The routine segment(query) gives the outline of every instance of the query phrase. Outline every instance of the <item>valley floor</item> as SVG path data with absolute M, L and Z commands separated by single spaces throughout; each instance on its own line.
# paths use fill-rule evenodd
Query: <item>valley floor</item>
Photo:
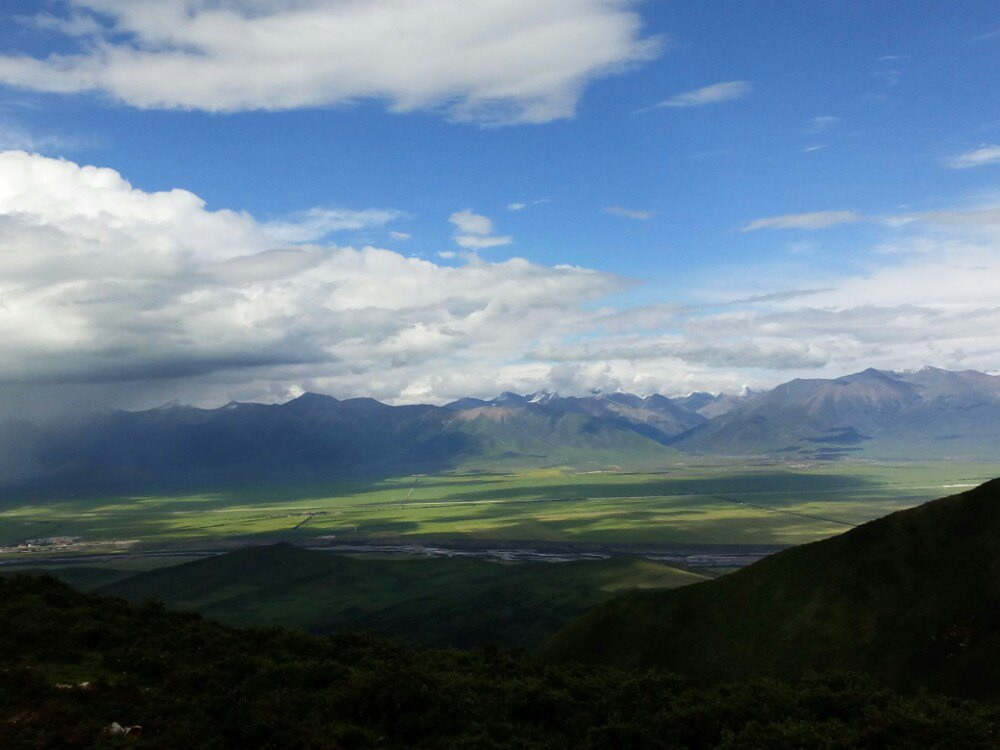
M 475 466 L 436 476 L 411 476 L 334 485 L 262 487 L 194 494 L 117 497 L 76 497 L 44 501 L 7 499 L 0 506 L 0 565 L 36 564 L 44 560 L 85 561 L 131 560 L 133 566 L 150 567 L 188 556 L 216 553 L 248 544 L 280 541 L 345 550 L 529 558 L 597 556 L 638 553 L 693 567 L 726 568 L 742 566 L 775 549 L 825 538 L 882 515 L 976 485 L 1000 473 L 999 464 L 948 462 L 793 462 L 693 458 L 657 467 L 551 467 Z

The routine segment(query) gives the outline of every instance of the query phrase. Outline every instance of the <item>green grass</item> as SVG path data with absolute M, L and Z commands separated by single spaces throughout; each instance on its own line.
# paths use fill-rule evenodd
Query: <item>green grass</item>
M 791 545 L 821 539 L 878 516 L 951 492 L 954 485 L 974 485 L 1000 473 L 1000 465 L 950 462 L 883 462 L 793 463 L 677 460 L 653 471 L 601 470 L 560 467 L 503 470 L 489 467 L 438 475 L 311 486 L 259 487 L 183 496 L 75 498 L 58 501 L 6 501 L 0 514 L 0 543 L 11 544 L 28 538 L 59 535 L 81 536 L 84 542 L 125 541 L 144 547 L 183 547 L 215 544 L 227 539 L 290 540 L 331 537 L 344 541 L 410 539 L 475 539 L 572 541 L 596 543 Z
M 513 646 L 536 646 L 577 615 L 625 590 L 671 588 L 705 580 L 702 576 L 645 559 L 625 558 L 557 563 L 503 564 L 468 558 L 381 557 L 370 555 L 351 557 L 280 544 L 246 548 L 225 555 L 150 571 L 93 589 L 137 601 L 154 597 L 176 608 L 195 611 L 231 625 L 296 626 L 319 632 L 346 629 L 371 630 L 425 645 L 471 646 L 491 643 Z

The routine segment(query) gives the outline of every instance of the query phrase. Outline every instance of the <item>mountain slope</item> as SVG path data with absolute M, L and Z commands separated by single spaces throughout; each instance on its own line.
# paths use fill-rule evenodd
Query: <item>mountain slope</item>
M 888 750 L 992 750 L 1000 727 L 1000 708 L 931 695 L 901 696 L 857 675 L 829 675 L 788 683 L 759 680 L 710 687 L 647 669 L 634 673 L 595 667 L 544 665 L 526 655 L 495 649 L 421 651 L 378 638 L 348 634 L 320 637 L 279 628 L 240 630 L 203 620 L 196 615 L 169 612 L 152 602 L 136 606 L 118 599 L 82 594 L 49 577 L 0 576 L 0 746 L 7 750 L 123 748 L 241 748 L 438 750 L 442 748 L 536 750 L 646 748 L 701 750 L 724 748 L 884 748 Z M 141 728 L 141 737 L 109 735 L 112 722 Z
M 293 625 L 320 632 L 342 629 L 360 629 L 398 636 L 423 645 L 473 646 L 488 643 L 525 646 L 536 645 L 591 606 L 610 599 L 614 592 L 632 588 L 669 588 L 705 580 L 702 576 L 648 560 L 628 558 L 576 562 L 505 565 L 475 559 L 351 557 L 280 544 L 245 548 L 232 553 L 142 573 L 99 589 L 103 593 L 138 601 L 151 597 L 235 625 Z
M 787 550 L 719 579 L 675 591 L 630 594 L 593 610 L 560 632 L 546 647 L 553 658 L 572 658 L 625 666 L 656 664 L 683 674 L 732 679 L 757 674 L 792 676 L 811 670 L 840 669 L 865 670 L 902 687 L 919 683 L 952 692 L 1000 697 L 1000 526 L 1000 480 L 994 480 L 973 490 L 884 517 L 833 538 Z
M 151 488 L 292 479 L 300 481 L 320 480 L 351 474 L 377 472 L 390 466 L 404 472 L 412 467 L 433 468 L 449 466 L 455 455 L 476 450 L 460 435 L 444 433 L 441 411 L 430 406 L 393 408 L 368 398 L 339 401 L 331 397 L 308 394 L 282 405 L 234 404 L 211 410 L 172 405 L 142 412 L 113 412 L 49 434 L 40 452 L 40 461 L 47 469 L 45 477 L 87 488 Z
M 1000 437 L 1000 377 L 970 371 L 958 372 L 926 368 L 909 374 L 871 369 L 834 379 L 796 379 L 749 398 L 724 413 L 676 437 L 671 443 L 680 450 L 720 454 L 755 454 L 772 452 L 829 459 L 853 453 L 879 457 L 919 457 L 921 453 L 937 457 L 994 458 Z
M 523 464 L 546 464 L 567 463 L 577 465 L 590 461 L 604 464 L 618 460 L 632 462 L 661 460 L 676 455 L 676 450 L 663 445 L 660 434 L 649 435 L 643 425 L 630 424 L 623 420 L 602 418 L 577 410 L 548 409 L 530 404 L 522 407 L 497 406 L 491 405 L 457 412 L 448 426 L 448 433 L 461 436 L 470 445 L 476 445 L 475 458 L 504 459 Z
M 35 438 L 31 464 L 37 486 L 97 492 L 138 492 L 288 481 L 319 482 L 354 477 L 440 472 L 469 459 L 514 459 L 528 465 L 590 460 L 607 461 L 621 455 L 655 459 L 673 454 L 659 433 L 648 437 L 645 423 L 633 425 L 626 419 L 603 419 L 580 409 L 552 408 L 522 400 L 463 409 L 419 405 L 389 406 L 368 398 L 344 400 L 308 393 L 282 405 L 232 403 L 215 410 L 173 405 L 140 412 L 112 411 L 75 424 L 53 428 Z

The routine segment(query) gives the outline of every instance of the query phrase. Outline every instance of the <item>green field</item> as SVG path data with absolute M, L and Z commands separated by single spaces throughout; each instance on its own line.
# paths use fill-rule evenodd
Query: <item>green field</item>
M 174 608 L 194 611 L 232 625 L 294 626 L 318 632 L 346 629 L 367 630 L 430 646 L 472 646 L 477 645 L 536 646 L 589 608 L 627 590 L 672 588 L 706 580 L 704 576 L 637 557 L 582 560 L 558 565 L 543 562 L 506 564 L 476 559 L 411 556 L 343 555 L 305 549 L 288 544 L 253 546 L 191 562 L 134 574 L 128 571 L 91 566 L 49 569 L 54 575 L 79 587 L 138 601 L 153 597 Z
M 42 502 L 7 500 L 0 515 L 0 545 L 10 547 L 27 539 L 56 536 L 78 536 L 88 551 L 167 548 L 269 540 L 309 541 L 492 540 L 618 544 L 738 544 L 791 545 L 824 538 L 881 515 L 968 488 L 1000 474 L 996 464 L 945 462 L 895 463 L 873 462 L 797 463 L 704 461 L 669 464 L 656 471 L 631 472 L 619 469 L 581 471 L 568 467 L 503 471 L 459 471 L 437 476 L 412 476 L 335 485 L 264 487 L 184 496 L 94 497 Z M 46 550 L 3 554 L 34 558 Z

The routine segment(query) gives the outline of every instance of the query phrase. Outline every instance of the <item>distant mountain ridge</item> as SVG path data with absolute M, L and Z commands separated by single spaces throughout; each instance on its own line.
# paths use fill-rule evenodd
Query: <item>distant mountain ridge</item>
M 739 454 L 783 453 L 816 458 L 832 458 L 857 451 L 879 456 L 916 456 L 913 451 L 933 451 L 936 457 L 994 457 L 1000 436 L 1000 378 L 975 371 L 951 371 L 928 367 L 912 372 L 868 370 L 834 379 L 797 379 L 752 396 L 733 409 L 679 436 L 671 443 L 680 450 L 710 453 Z
M 624 407 L 612 401 L 555 398 L 544 404 L 508 393 L 492 402 L 472 402 L 444 407 L 425 405 L 390 406 L 369 398 L 339 399 L 309 392 L 284 404 L 230 403 L 214 410 L 174 404 L 143 411 L 113 411 L 73 424 L 37 431 L 21 452 L 31 457 L 22 463 L 33 471 L 7 482 L 16 488 L 38 486 L 59 489 L 132 492 L 197 486 L 210 487 L 274 481 L 319 482 L 348 478 L 439 472 L 470 459 L 560 464 L 605 460 L 616 455 L 653 461 L 677 453 L 664 442 L 704 418 L 676 409 L 668 399 L 652 398 L 638 408 Z
M 213 410 L 172 403 L 142 412 L 110 411 L 76 423 L 44 428 L 23 423 L 0 425 L 11 436 L 5 442 L 17 447 L 0 464 L 2 484 L 137 491 L 155 487 L 271 481 L 321 482 L 345 477 L 435 472 L 476 461 L 555 465 L 653 463 L 677 456 L 678 452 L 736 456 L 769 455 L 818 460 L 849 456 L 995 458 L 1000 440 L 1000 377 L 977 372 L 926 368 L 911 373 L 870 369 L 836 379 L 796 379 L 768 391 L 735 395 L 699 393 L 677 398 L 610 393 L 566 397 L 547 392 L 524 395 L 505 392 L 492 399 L 463 398 L 443 406 L 421 405 L 391 406 L 370 398 L 341 399 L 309 392 L 283 404 L 231 403 Z

